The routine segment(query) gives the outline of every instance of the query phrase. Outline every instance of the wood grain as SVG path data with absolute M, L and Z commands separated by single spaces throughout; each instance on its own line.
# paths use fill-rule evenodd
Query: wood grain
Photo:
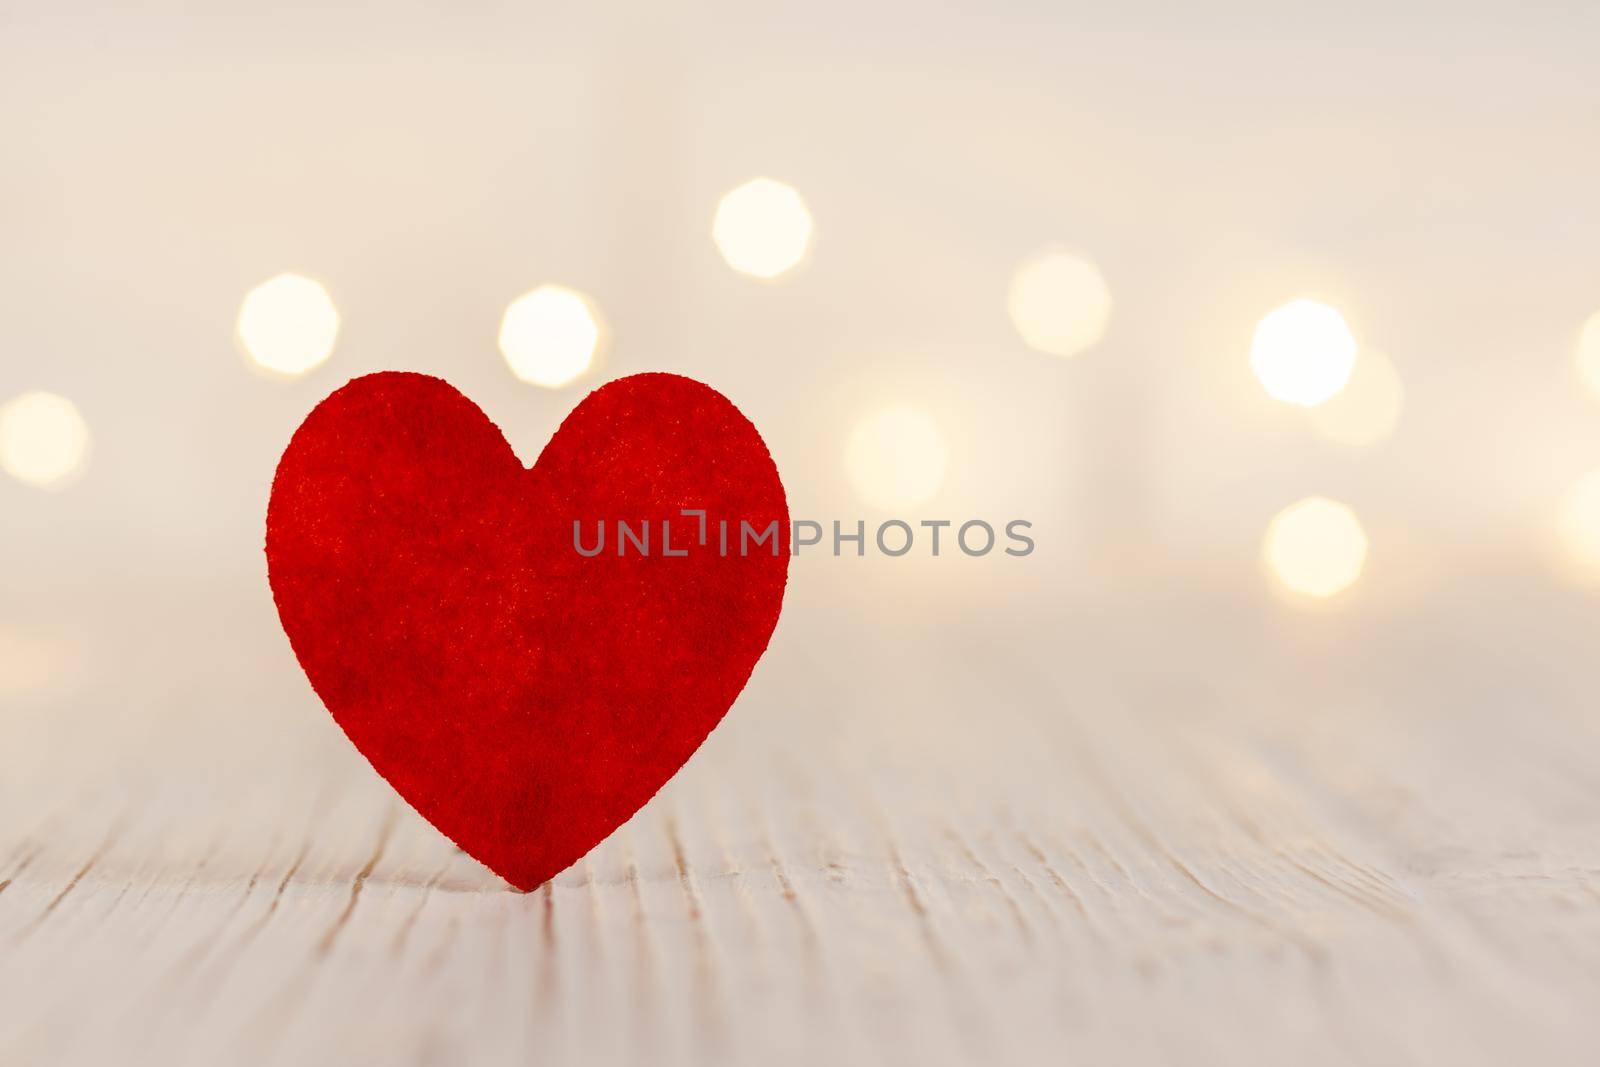
M 379 782 L 317 707 L 258 594 L 174 601 L 152 617 L 109 611 L 87 628 L 30 607 L 31 624 L 1 628 L 6 695 L 0 803 L 0 1063 L 65 1063 L 906 1063 L 1477 1063 L 1593 1061 L 1600 976 L 1600 756 L 1580 638 L 1585 607 L 1454 621 L 1399 611 L 1357 622 L 1288 618 L 1279 606 L 1218 594 L 1112 600 L 1067 612 L 1044 604 L 910 621 L 916 610 L 861 596 L 841 615 L 801 595 L 731 718 L 660 797 L 585 860 L 533 894 L 514 893 L 435 833 Z

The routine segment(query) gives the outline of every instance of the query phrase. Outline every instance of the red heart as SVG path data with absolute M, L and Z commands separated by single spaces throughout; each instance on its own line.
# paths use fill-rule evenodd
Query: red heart
M 441 379 L 390 371 L 355 379 L 319 404 L 296 431 L 276 471 L 267 514 L 266 552 L 271 585 L 284 629 L 314 689 L 354 744 L 410 804 L 461 847 L 516 886 L 531 890 L 581 857 L 648 801 L 692 754 L 730 707 L 765 649 L 780 613 L 789 560 L 788 504 L 774 464 L 756 429 L 726 398 L 704 384 L 670 374 L 639 374 L 593 391 L 566 419 L 531 469 L 522 466 L 498 428 L 469 400 Z M 649 523 L 649 555 L 618 543 L 617 520 Z M 605 550 L 590 558 L 574 549 L 574 520 L 580 521 L 584 549 L 595 544 L 597 522 L 605 523 Z M 775 540 L 739 551 L 741 521 L 758 534 L 777 521 Z M 729 523 L 728 552 L 721 553 L 720 521 Z M 663 522 L 669 523 L 672 552 L 663 554 Z M 700 519 L 682 509 L 706 511 L 704 546 Z

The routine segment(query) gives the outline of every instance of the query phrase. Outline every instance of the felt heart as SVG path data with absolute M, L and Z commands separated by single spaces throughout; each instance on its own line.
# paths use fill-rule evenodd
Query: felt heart
M 754 426 L 717 391 L 685 377 L 653 373 L 622 378 L 594 391 L 570 413 L 531 469 L 520 464 L 500 430 L 467 398 L 439 378 L 387 371 L 354 380 L 317 405 L 292 437 L 274 478 L 267 514 L 266 549 L 270 582 L 285 632 L 314 689 L 356 747 L 415 809 L 468 852 L 520 889 L 532 889 L 580 858 L 640 808 L 672 777 L 726 713 L 768 644 L 781 610 L 790 550 L 787 502 L 775 465 Z M 775 521 L 770 541 L 755 541 Z

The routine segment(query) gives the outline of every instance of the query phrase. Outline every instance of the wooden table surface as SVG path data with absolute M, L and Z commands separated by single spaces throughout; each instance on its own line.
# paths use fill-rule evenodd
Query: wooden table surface
M 1303 614 L 1253 592 L 1144 590 L 1061 605 L 905 602 L 796 588 L 772 649 L 724 726 L 658 798 L 582 862 L 531 895 L 511 891 L 395 800 L 323 713 L 292 660 L 262 590 L 119 592 L 95 615 L 43 599 L 9 604 L 0 630 L 0 1064 L 1022 1063 L 1033 1062 L 1233 1064 L 1593 1062 L 1600 1032 L 1600 717 L 1595 710 L 1590 601 L 1520 577 L 1486 581 L 1470 603 L 1443 589 L 1426 602 Z

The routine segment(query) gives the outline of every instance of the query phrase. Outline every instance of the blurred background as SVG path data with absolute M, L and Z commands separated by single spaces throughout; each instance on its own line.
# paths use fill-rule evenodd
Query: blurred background
M 349 377 L 386 367 L 442 374 L 484 406 L 529 461 L 582 392 L 616 375 L 661 368 L 708 380 L 748 411 L 777 455 L 797 514 L 852 516 L 885 502 L 850 480 L 850 435 L 885 407 L 922 412 L 943 458 L 934 491 L 899 507 L 925 516 L 1033 519 L 1042 545 L 1033 559 L 924 567 L 912 559 L 861 563 L 874 580 L 1048 599 L 1076 584 L 1172 568 L 1211 582 L 1259 585 L 1261 540 L 1271 516 L 1303 496 L 1325 495 L 1351 507 L 1372 543 L 1358 595 L 1371 603 L 1416 595 L 1444 569 L 1545 559 L 1565 493 L 1600 460 L 1600 418 L 1574 362 L 1584 322 L 1600 307 L 1600 215 L 1585 209 L 1597 164 L 1591 10 L 1476 4 L 1286 8 L 1268 3 L 867 7 L 823 3 L 759 14 L 733 3 L 542 9 L 492 4 L 190 10 L 163 3 L 7 5 L 2 17 L 5 240 L 0 395 L 45 391 L 70 401 L 89 448 L 64 474 L 0 481 L 9 594 L 131 581 L 260 583 L 262 506 L 275 457 L 306 410 Z M 1335 308 L 1359 352 L 1352 379 L 1381 410 L 1373 427 L 1328 431 L 1317 411 L 1275 399 L 1251 367 L 1252 340 L 1265 315 L 1301 297 Z M 543 285 L 577 292 L 602 331 L 593 360 L 542 385 L 518 379 L 500 350 L 509 307 Z M 281 372 L 240 342 L 246 296 L 285 272 L 315 282 L 330 321 L 286 341 Z M 288 290 L 259 310 L 259 331 L 308 313 Z M 28 447 L 25 424 L 5 437 L 13 474 Z M 1083 269 L 1027 271 L 1053 250 Z M 538 349 L 537 312 L 522 343 Z
M 815 3 L 771 12 L 718 3 L 542 8 L 495 3 L 192 9 L 155 3 L 7 5 L 0 14 L 0 129 L 4 136 L 0 421 L 0 695 L 39 708 L 38 729 L 87 678 L 114 680 L 135 641 L 160 647 L 131 657 L 154 674 L 195 669 L 182 642 L 142 619 L 169 609 L 177 626 L 240 636 L 234 653 L 298 684 L 273 623 L 261 549 L 266 489 L 288 435 L 317 401 L 354 375 L 403 368 L 444 376 L 486 409 L 528 463 L 584 392 L 623 373 L 668 369 L 714 384 L 754 420 L 776 456 L 796 517 L 1031 520 L 1033 556 L 801 557 L 785 617 L 880 628 L 1007 624 L 1037 635 L 1065 618 L 1127 617 L 1127 642 L 1082 657 L 1136 675 L 1191 670 L 1215 682 L 1284 658 L 1244 636 L 1259 631 L 1299 647 L 1404 617 L 1407 627 L 1510 626 L 1557 610 L 1592 617 L 1587 583 L 1600 563 L 1600 262 L 1600 214 L 1586 209 L 1600 164 L 1593 10 L 1486 3 L 1290 9 L 1268 3 L 918 6 Z
M 240 637 L 235 654 L 288 671 L 266 592 L 261 544 L 266 493 L 277 456 L 306 411 L 353 375 L 402 368 L 443 375 L 481 405 L 528 462 L 584 391 L 627 372 L 670 369 L 711 383 L 743 408 L 772 446 L 797 517 L 1031 520 L 1039 549 L 1030 557 L 800 558 L 787 616 L 876 627 L 1043 623 L 1098 614 L 1127 616 L 1127 644 L 1083 658 L 1157 674 L 1192 656 L 1194 672 L 1221 679 L 1274 656 L 1227 634 L 1269 633 L 1296 646 L 1404 617 L 1409 627 L 1510 626 L 1557 611 L 1593 617 L 1586 585 L 1600 561 L 1600 214 L 1586 209 L 1600 164 L 1593 10 L 1489 3 L 1288 8 L 1275 4 L 807 5 L 774 12 L 721 3 L 542 8 L 495 3 L 192 9 L 157 3 L 8 5 L 0 13 L 0 198 L 5 218 L 0 346 L 1 694 L 42 709 L 149 640 L 148 671 L 194 669 L 183 643 L 138 620 L 166 609 L 187 626 Z

